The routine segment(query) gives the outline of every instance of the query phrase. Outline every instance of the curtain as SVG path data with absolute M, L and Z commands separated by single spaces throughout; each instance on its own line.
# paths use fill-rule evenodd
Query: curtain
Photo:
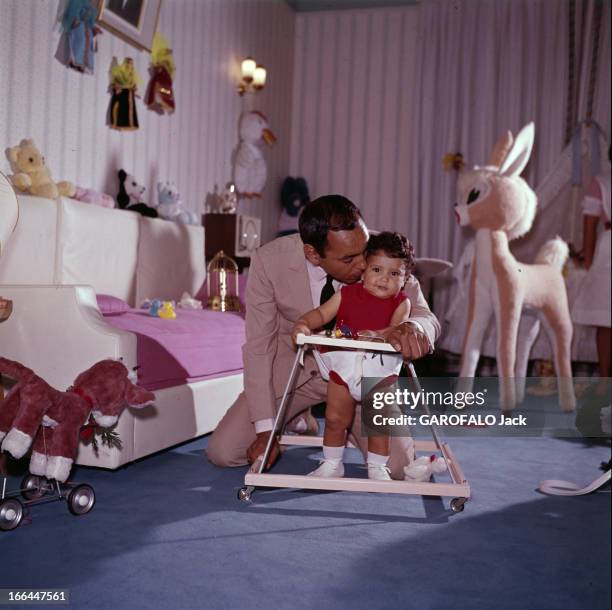
M 461 152 L 468 166 L 485 164 L 491 149 L 501 134 L 509 128 L 515 135 L 528 121 L 534 121 L 536 128 L 534 151 L 523 176 L 534 188 L 553 170 L 565 146 L 565 125 L 568 119 L 568 86 L 570 74 L 568 40 L 570 11 L 575 10 L 576 50 L 572 77 L 575 113 L 584 112 L 588 68 L 591 62 L 592 30 L 595 1 L 536 0 L 425 0 L 421 5 L 417 39 L 415 109 L 411 123 L 413 165 L 408 169 L 410 181 L 409 235 L 414 242 L 418 256 L 434 256 L 458 263 L 473 235 L 473 230 L 456 226 L 454 216 L 456 172 L 442 170 L 442 158 L 447 153 Z M 610 4 L 608 0 L 604 5 L 599 44 L 599 55 L 593 116 L 603 127 L 609 140 L 610 124 L 610 61 L 609 26 Z M 457 285 L 449 274 L 436 280 L 433 297 L 435 313 L 442 322 L 457 291 Z M 445 330 L 440 345 L 459 352 L 465 326 L 459 322 Z M 519 248 L 530 254 L 536 243 Z M 516 257 L 527 262 L 533 258 Z

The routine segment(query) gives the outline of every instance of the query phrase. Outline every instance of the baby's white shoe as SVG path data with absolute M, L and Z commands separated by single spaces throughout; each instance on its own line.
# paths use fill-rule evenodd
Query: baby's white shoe
M 386 465 L 382 464 L 374 464 L 368 463 L 367 467 L 368 469 L 368 478 L 373 480 L 386 481 L 391 481 L 390 473 L 390 469 Z
M 336 478 L 340 478 L 344 476 L 344 465 L 341 459 L 323 459 L 318 468 L 317 468 L 306 476 L 324 477 L 329 478 L 333 477 Z

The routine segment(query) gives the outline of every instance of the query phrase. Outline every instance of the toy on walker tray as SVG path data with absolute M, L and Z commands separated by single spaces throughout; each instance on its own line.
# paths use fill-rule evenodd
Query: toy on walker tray
M 238 491 L 238 499 L 249 502 L 256 486 L 266 487 L 390 493 L 413 495 L 454 496 L 450 503 L 452 512 L 461 512 L 471 494 L 469 485 L 449 445 L 441 441 L 434 426 L 429 425 L 433 440 L 415 440 L 415 451 L 427 452 L 426 456 L 420 457 L 405 468 L 406 480 L 383 480 L 343 477 L 322 477 L 318 476 L 273 474 L 263 472 L 276 431 L 281 430 L 288 397 L 307 346 L 321 345 L 372 352 L 396 352 L 392 345 L 383 341 L 379 337 L 360 334 L 355 339 L 350 329 L 344 329 L 347 336 L 340 337 L 326 336 L 325 332 L 307 336 L 299 333 L 296 343 L 298 348 L 285 390 L 274 421 L 273 430 L 264 453 L 253 465 L 245 475 L 245 486 Z M 282 435 L 278 440 L 281 445 L 323 446 L 323 437 Z M 443 473 L 447 468 L 452 482 L 429 482 L 430 475 Z M 406 365 L 413 382 L 420 392 L 420 385 L 412 364 L 408 361 Z M 427 405 L 423 404 L 424 411 L 429 414 Z
M 23 480 L 20 492 L 27 502 L 38 500 L 49 493 L 57 492 L 57 499 L 67 499 L 70 511 L 77 515 L 89 512 L 95 500 L 93 489 L 87 485 L 59 485 L 68 479 L 78 447 L 80 429 L 91 417 L 102 429 L 114 426 L 125 407 L 142 408 L 153 402 L 154 394 L 135 385 L 132 381 L 133 374 L 118 360 L 102 360 L 77 376 L 72 386 L 64 392 L 55 389 L 33 371 L 17 362 L 0 357 L 0 373 L 17 381 L 0 404 L 0 433 L 1 449 L 8 452 L 16 459 L 23 457 L 31 447 L 30 474 Z M 12 530 L 20 524 L 24 513 L 24 503 L 13 494 L 6 494 L 6 481 L 4 481 L 0 503 L 0 530 Z

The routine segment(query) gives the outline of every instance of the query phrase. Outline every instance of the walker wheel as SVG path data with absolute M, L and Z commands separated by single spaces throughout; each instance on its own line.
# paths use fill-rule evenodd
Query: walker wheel
M 463 512 L 465 503 L 467 500 L 467 498 L 455 498 L 451 500 L 450 505 L 451 510 L 455 513 Z
M 5 531 L 13 530 L 19 526 L 23 518 L 24 512 L 24 507 L 20 500 L 13 498 L 7 498 L 0 501 L 0 530 Z
M 28 474 L 21 480 L 21 495 L 27 500 L 35 500 L 40 498 L 45 495 L 47 488 L 42 477 L 35 475 Z
M 251 492 L 252 490 L 248 487 L 244 487 L 240 489 L 239 490 L 237 496 L 240 501 L 246 502 L 250 502 L 251 500 Z
M 73 515 L 77 516 L 85 514 L 91 511 L 95 503 L 95 494 L 94 490 L 90 485 L 84 484 L 80 484 L 73 488 L 69 493 L 67 497 L 68 509 Z

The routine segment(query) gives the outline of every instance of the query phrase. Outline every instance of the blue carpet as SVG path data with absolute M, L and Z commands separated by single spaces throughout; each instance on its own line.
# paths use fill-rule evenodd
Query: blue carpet
M 13 532 L 0 532 L 0 587 L 70 588 L 71 607 L 92 609 L 259 608 L 407 608 L 430 609 L 553 608 L 605 609 L 610 605 L 610 491 L 577 498 L 553 498 L 538 494 L 534 489 L 542 478 L 558 478 L 587 483 L 597 476 L 599 463 L 610 458 L 610 448 L 567 439 L 533 438 L 453 438 L 450 442 L 472 487 L 473 497 L 462 514 L 452 515 L 445 499 L 390 495 L 284 490 L 257 490 L 250 506 L 235 499 L 246 469 L 216 469 L 202 455 L 207 439 L 201 439 L 151 457 L 116 472 L 82 468 L 74 471 L 74 479 L 94 486 L 98 500 L 91 514 L 75 518 L 60 501 L 33 507 L 26 522 Z M 289 449 L 275 471 L 305 473 L 314 466 L 319 454 L 311 449 Z M 364 476 L 355 451 L 349 453 L 348 475 Z

